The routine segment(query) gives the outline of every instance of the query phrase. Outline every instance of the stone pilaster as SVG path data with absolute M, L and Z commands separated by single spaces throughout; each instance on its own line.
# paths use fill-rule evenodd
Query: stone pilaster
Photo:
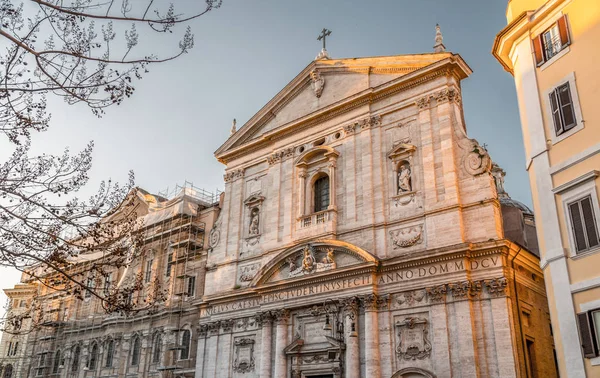
M 358 330 L 358 314 L 359 302 L 356 297 L 343 299 L 344 323 L 346 346 L 346 372 L 345 376 L 348 378 L 360 378 L 360 356 Z
M 256 318 L 262 326 L 261 341 L 261 349 L 260 372 L 259 376 L 266 378 L 271 378 L 272 374 L 271 364 L 272 348 L 272 328 L 273 320 L 272 315 L 268 312 L 262 313 Z
M 195 372 L 201 376 L 205 375 L 204 374 L 204 362 L 205 358 L 206 338 L 208 331 L 208 326 L 205 324 L 201 324 L 198 329 L 198 339 L 197 346 L 196 359 Z M 165 348 L 163 346 L 163 351 Z
M 287 357 L 284 352 L 284 348 L 288 345 L 287 336 L 287 329 L 289 317 L 289 311 L 284 309 L 274 312 L 276 323 L 276 334 L 274 378 L 287 378 Z
M 379 349 L 379 344 L 378 335 L 379 337 L 378 317 L 379 297 L 375 294 L 371 294 L 362 298 L 362 303 L 364 307 L 365 311 L 365 373 L 368 378 L 381 378 L 380 356 Z

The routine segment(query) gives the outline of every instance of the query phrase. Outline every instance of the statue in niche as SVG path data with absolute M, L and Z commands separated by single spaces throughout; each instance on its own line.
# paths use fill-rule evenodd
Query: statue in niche
M 249 235 L 253 236 L 254 235 L 258 235 L 259 233 L 259 210 L 255 208 L 255 209 L 252 210 L 251 215 L 249 229 Z
M 315 258 L 311 250 L 307 245 L 304 250 L 304 256 L 302 262 L 302 270 L 305 272 L 311 272 L 315 267 L 315 262 L 316 264 Z
M 398 187 L 397 194 L 399 194 L 412 191 L 411 176 L 411 171 L 409 163 L 405 162 L 400 165 L 398 173 Z

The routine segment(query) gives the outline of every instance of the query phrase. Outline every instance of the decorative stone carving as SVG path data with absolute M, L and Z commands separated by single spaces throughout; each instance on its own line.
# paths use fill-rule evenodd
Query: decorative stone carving
M 336 263 L 334 257 L 334 251 L 332 248 L 328 248 L 325 256 L 322 260 L 322 262 L 317 262 L 315 255 L 315 251 L 313 247 L 307 244 L 302 252 L 302 257 L 300 266 L 296 263 L 297 257 L 291 257 L 286 260 L 290 267 L 289 278 L 297 277 L 309 274 L 331 270 L 336 268 Z
M 342 306 L 342 309 L 345 315 L 345 316 L 349 316 L 353 319 L 357 316 L 359 307 L 359 299 L 356 297 L 351 297 L 349 298 L 345 298 L 340 301 Z
M 431 96 L 425 96 L 418 99 L 417 98 L 416 105 L 417 105 L 419 109 L 425 109 L 429 107 L 430 97 Z
M 394 249 L 402 248 L 406 248 L 414 245 L 418 243 L 422 242 L 423 227 L 420 225 L 418 226 L 413 226 L 397 230 L 391 230 L 389 233 L 391 237 Z
M 427 319 L 415 317 L 408 317 L 401 321 L 396 323 L 396 326 L 399 330 L 398 334 L 399 338 L 399 343 L 396 349 L 396 353 L 400 359 L 409 360 L 421 360 L 430 357 L 432 348 L 432 346 L 428 338 L 429 327 Z
M 266 311 L 258 314 L 254 318 L 257 324 L 261 326 L 270 326 L 273 322 L 274 318 L 272 313 L 270 311 Z
M 235 323 L 235 320 L 233 319 L 226 319 L 228 320 L 224 320 L 220 321 L 221 326 L 224 333 L 230 333 L 232 330 Z
M 396 297 L 396 301 L 399 305 L 403 305 L 412 306 L 416 303 L 422 302 L 426 295 L 426 289 L 420 289 L 418 290 L 410 291 L 401 293 Z
M 220 224 L 215 223 L 212 228 L 209 234 L 209 247 L 211 250 L 215 248 L 218 244 L 220 239 Z
M 352 124 L 345 125 L 343 128 L 346 133 L 347 134 L 351 134 L 355 132 L 357 124 L 356 123 L 352 123 Z
M 289 310 L 285 309 L 278 309 L 280 310 L 272 311 L 273 319 L 279 324 L 285 323 L 288 321 L 290 314 Z
M 240 373 L 246 373 L 254 371 L 255 365 L 254 348 L 255 340 L 251 338 L 243 338 L 235 340 L 234 344 L 235 350 L 235 358 L 233 364 L 233 371 Z
M 362 129 L 366 129 L 380 126 L 381 124 L 381 117 L 382 116 L 378 115 L 377 116 L 373 116 L 363 119 L 358 122 L 361 128 Z
M 242 266 L 240 267 L 240 271 L 239 282 L 251 282 L 254 278 L 260 267 L 260 263 L 255 263 L 250 265 Z
M 435 286 L 434 287 L 426 288 L 428 298 L 429 298 L 430 302 L 434 303 L 438 303 L 445 302 L 447 290 L 447 288 L 445 284 L 441 285 Z
M 473 297 L 477 295 L 481 292 L 481 288 L 482 286 L 480 281 L 475 281 L 475 282 L 466 280 L 468 281 L 464 281 L 456 283 L 452 283 L 448 285 L 448 289 L 452 292 L 453 299 L 465 299 Z
M 483 281 L 489 294 L 494 297 L 497 297 L 506 295 L 506 288 L 508 283 L 506 277 L 501 277 Z
M 301 363 L 304 364 L 313 364 L 317 363 L 328 362 L 329 360 L 328 355 L 326 354 L 317 354 L 301 358 Z
M 295 148 L 293 147 L 289 147 L 279 151 L 278 151 L 272 154 L 267 157 L 267 162 L 271 165 L 275 164 L 282 161 L 283 160 L 290 157 L 293 157 Z
M 383 310 L 388 308 L 389 300 L 389 295 L 380 296 L 376 294 L 369 294 L 362 297 L 361 301 L 365 311 L 374 311 Z
M 296 369 L 295 369 L 291 371 L 292 378 L 301 378 L 302 375 L 300 370 Z
M 260 213 L 257 207 L 251 210 L 250 221 L 248 232 L 249 235 L 258 235 L 259 233 L 259 217 Z
M 244 177 L 244 170 L 242 169 L 238 169 L 226 173 L 224 176 L 224 181 L 227 183 L 232 181 L 236 179 Z
M 411 175 L 412 174 L 409 163 L 405 162 L 405 163 L 401 164 L 399 168 L 398 174 L 397 189 L 397 194 L 407 193 L 408 192 L 412 192 L 412 188 Z
M 206 337 L 208 332 L 208 325 L 206 324 L 201 324 L 198 328 L 198 336 L 202 338 Z
M 460 97 L 458 93 L 458 91 L 453 88 L 446 88 L 442 90 L 435 93 L 434 96 L 436 100 L 438 103 L 449 102 L 458 102 L 460 101 Z
M 215 321 L 217 322 L 208 323 L 208 330 L 209 336 L 214 336 L 218 334 L 220 327 L 220 321 Z
M 313 70 L 310 74 L 312 88 L 316 97 L 319 98 L 321 97 L 325 84 L 325 80 L 317 70 Z

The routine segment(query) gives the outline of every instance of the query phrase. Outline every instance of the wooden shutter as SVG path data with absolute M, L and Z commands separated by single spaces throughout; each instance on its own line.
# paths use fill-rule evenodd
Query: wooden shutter
M 559 104 L 560 104 L 560 110 L 564 132 L 576 126 L 577 123 L 574 110 L 572 98 L 570 90 L 570 86 L 568 82 L 557 88 Z
M 587 245 L 585 239 L 585 234 L 581 214 L 579 202 L 576 202 L 569 205 L 569 209 L 571 218 L 572 228 L 577 252 L 587 249 Z
M 543 44 L 542 40 L 542 36 L 540 33 L 533 41 L 534 53 L 536 61 L 537 66 L 539 66 L 544 63 Z
M 588 196 L 581 201 L 582 212 L 586 231 L 587 235 L 589 248 L 593 248 L 599 244 L 598 236 L 597 227 L 593 210 L 592 205 L 591 198 L 592 197 Z
M 596 347 L 594 341 L 594 337 L 588 315 L 587 311 L 586 313 L 577 314 L 579 326 L 580 339 L 582 348 L 583 349 L 584 357 L 589 358 L 597 357 Z
M 550 100 L 551 109 L 555 130 L 557 136 L 563 133 L 563 125 L 562 120 L 559 109 L 558 94 L 558 90 L 556 89 L 549 94 Z
M 565 46 L 570 44 L 569 30 L 568 29 L 566 15 L 563 15 L 557 22 L 558 27 L 562 46 Z

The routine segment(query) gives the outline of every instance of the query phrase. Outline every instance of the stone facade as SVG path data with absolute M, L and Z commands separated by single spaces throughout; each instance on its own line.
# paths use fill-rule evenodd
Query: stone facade
M 551 363 L 552 345 L 544 287 L 537 255 L 518 242 L 529 239 L 508 223 L 513 219 L 533 221 L 529 214 L 505 216 L 504 207 L 512 212 L 520 207 L 500 196 L 487 150 L 465 134 L 459 83 L 472 72 L 458 54 L 442 53 L 338 60 L 325 56 L 313 62 L 240 129 L 233 127 L 231 136 L 215 155 L 225 166 L 225 190 L 218 205 L 208 206 L 188 197 L 170 212 L 162 199 L 140 195 L 149 210 L 158 205 L 164 212 L 154 214 L 143 259 L 114 274 L 119 283 L 131 275 L 145 274 L 149 259 L 152 275 L 169 295 L 155 311 L 121 317 L 103 312 L 100 301 L 66 298 L 38 287 L 38 302 L 47 307 L 45 326 L 33 329 L 22 355 L 23 376 L 100 377 L 240 377 L 244 378 L 526 377 L 526 358 L 535 357 L 544 367 L 537 376 L 555 376 Z M 175 222 L 187 208 L 191 213 L 184 219 L 200 227 L 201 247 L 171 256 L 170 249 L 188 239 L 172 238 L 182 225 Z M 180 295 L 192 272 L 195 278 L 193 299 Z M 151 288 L 149 284 L 137 298 L 143 298 Z
M 200 306 L 200 337 L 198 341 L 197 377 L 519 377 L 526 376 L 525 355 L 532 352 L 541 363 L 553 355 L 543 285 L 536 255 L 505 237 L 500 200 L 491 173 L 491 160 L 484 147 L 466 136 L 460 97 L 460 83 L 471 71 L 459 55 L 448 53 L 430 54 L 341 60 L 323 59 L 313 62 L 215 152 L 218 159 L 227 166 L 225 195 L 217 226 L 220 237 L 208 255 L 204 301 Z M 315 91 L 314 78 L 319 77 L 319 91 Z M 550 366 L 544 376 L 556 374 Z

